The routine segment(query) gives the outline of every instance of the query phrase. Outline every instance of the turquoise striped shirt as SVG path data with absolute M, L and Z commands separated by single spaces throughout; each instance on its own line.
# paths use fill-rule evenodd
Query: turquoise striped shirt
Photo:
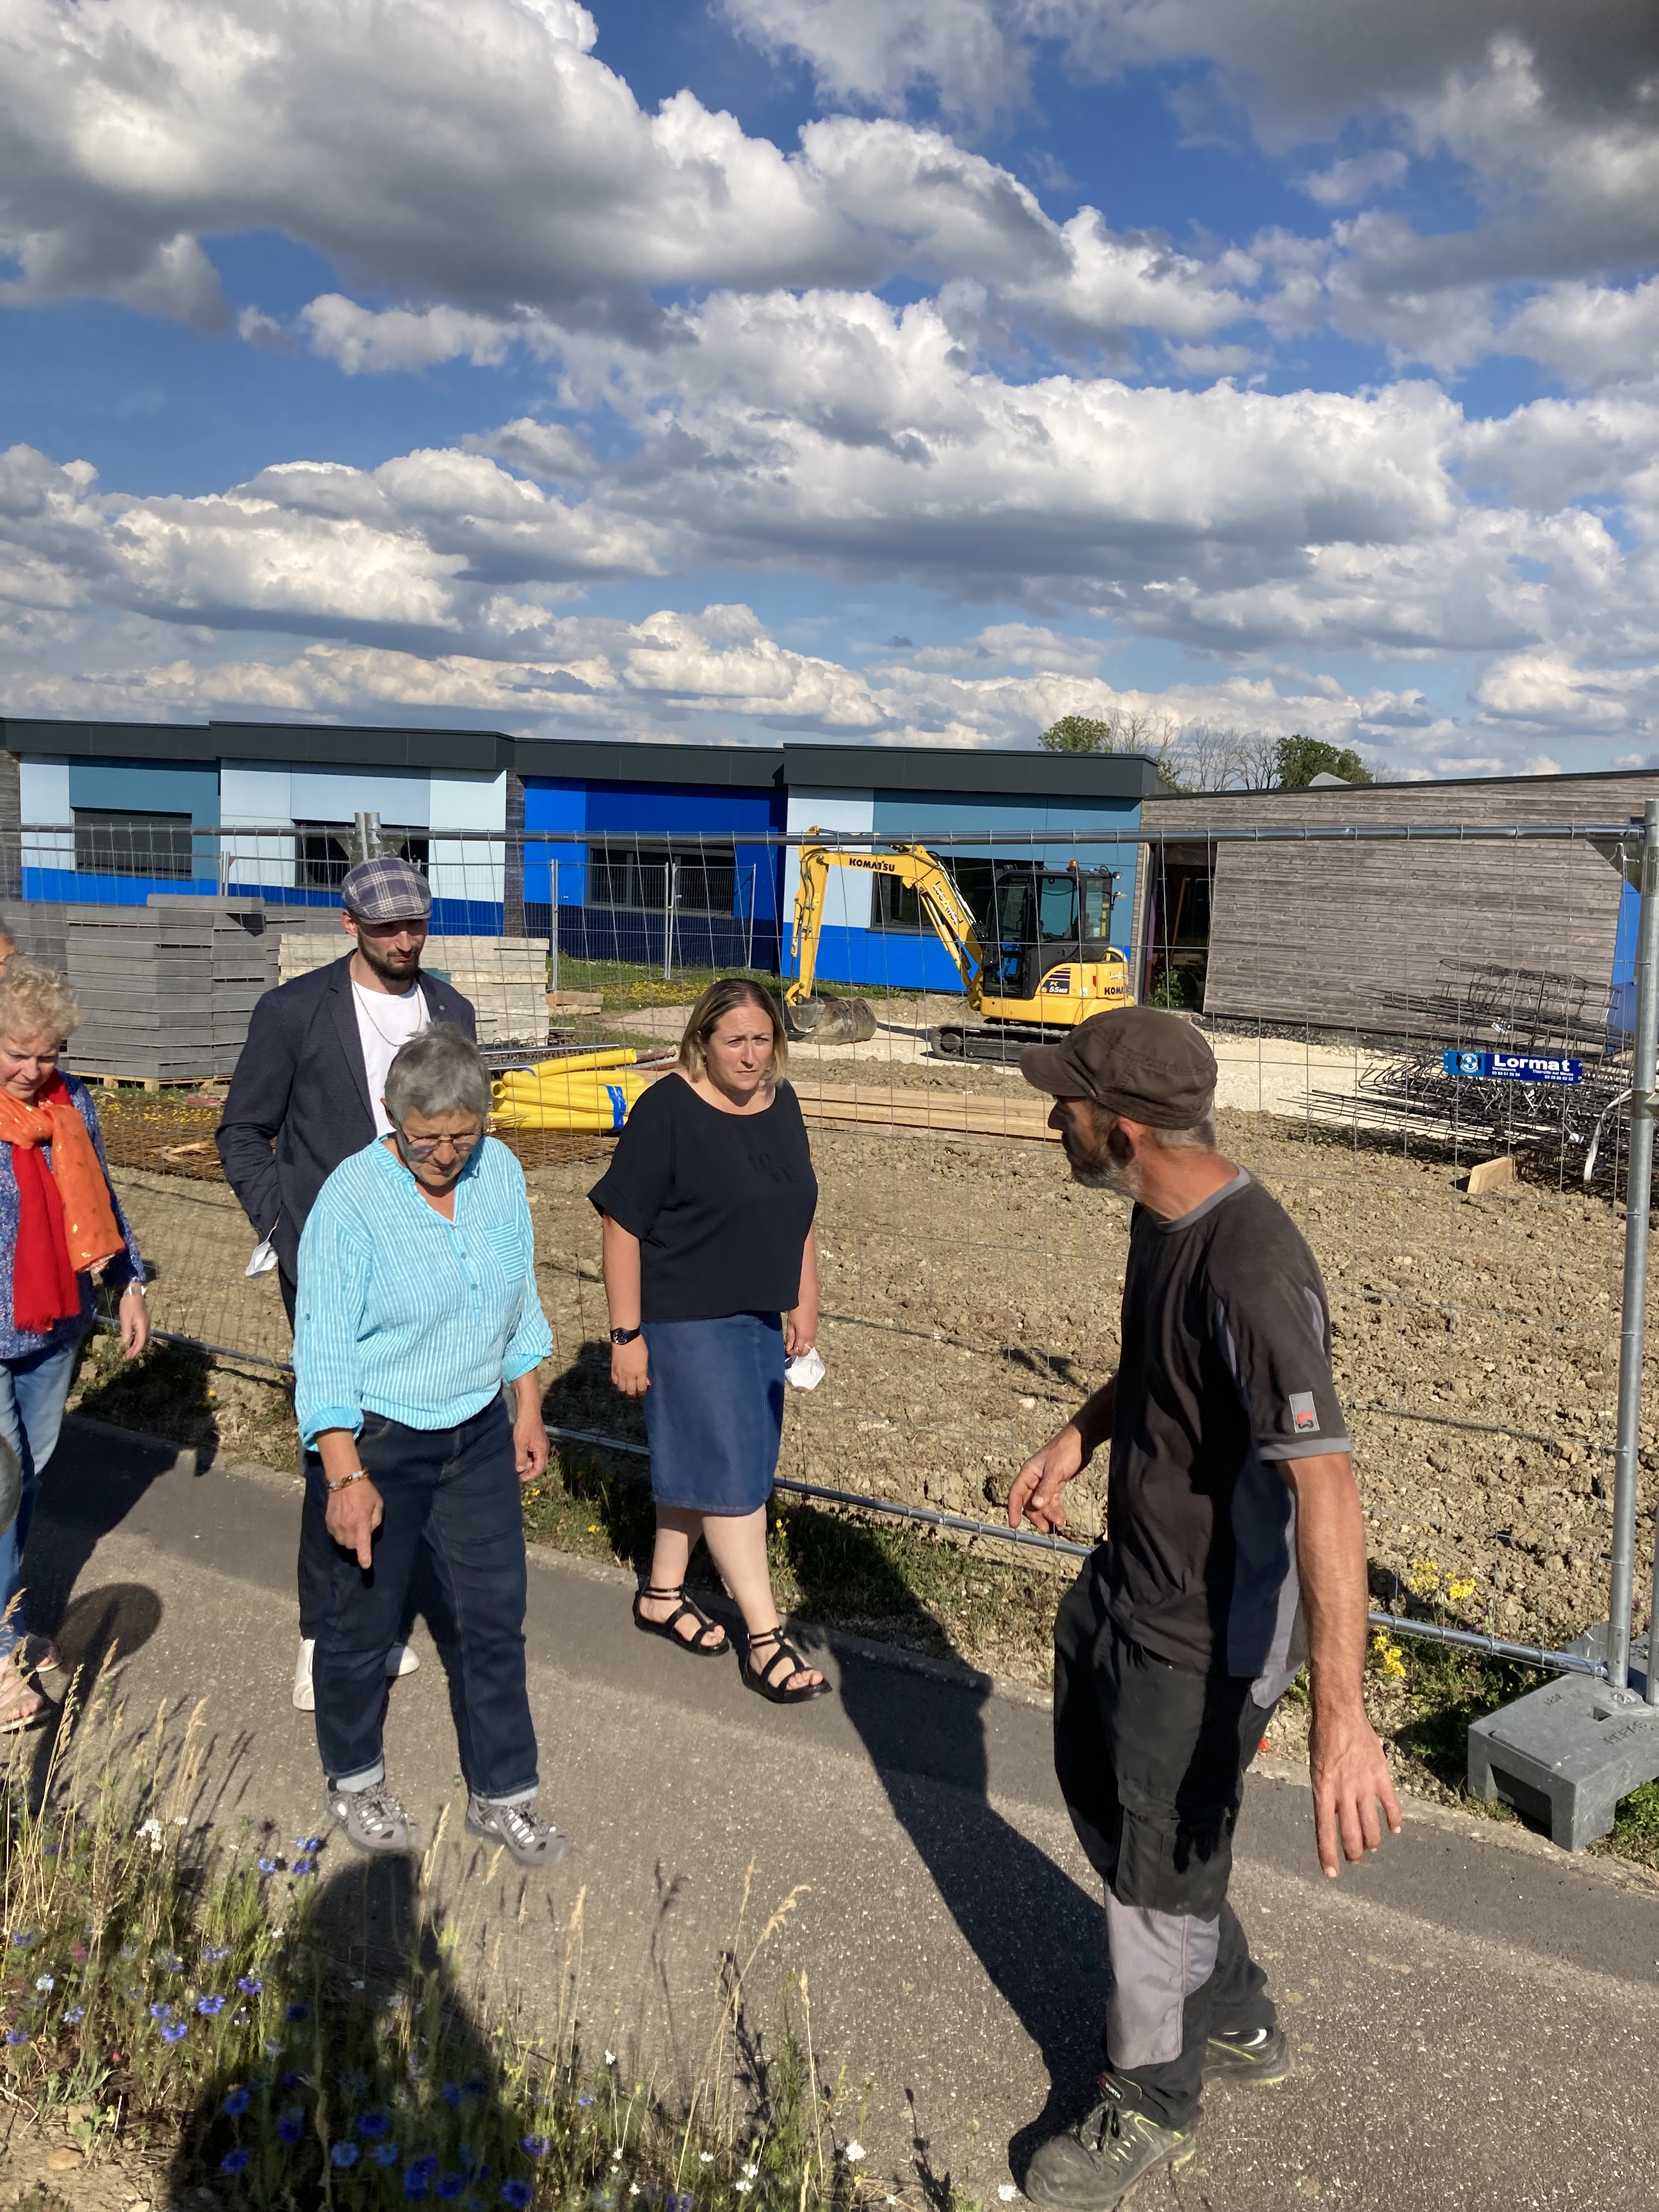
M 486 1137 L 456 1185 L 453 1224 L 426 1203 L 408 1169 L 378 1140 L 346 1160 L 326 1179 L 307 1220 L 299 1247 L 295 1354 L 297 1422 L 307 1447 L 326 1429 L 361 1430 L 365 1412 L 426 1431 L 455 1426 L 482 1411 L 507 1382 L 532 1370 L 551 1350 L 550 1334 L 537 1295 L 533 1269 L 533 1230 L 521 1168 L 504 1145 Z

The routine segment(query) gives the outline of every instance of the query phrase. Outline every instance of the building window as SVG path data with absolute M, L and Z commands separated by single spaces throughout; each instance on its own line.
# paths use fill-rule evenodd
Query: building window
M 729 916 L 736 910 L 737 869 L 734 847 L 700 843 L 612 849 L 596 843 L 591 849 L 587 876 L 589 905 L 615 908 L 662 912 L 669 901 L 671 882 L 675 912 Z
M 75 869 L 79 872 L 132 878 L 189 881 L 193 877 L 191 817 L 187 814 L 141 813 L 109 810 L 74 808 Z
M 314 824 L 296 824 L 296 855 L 301 888 L 337 890 L 349 868 L 360 857 L 355 827 Z M 426 872 L 428 867 L 429 840 L 423 831 L 381 824 L 380 835 L 380 853 L 403 858 Z

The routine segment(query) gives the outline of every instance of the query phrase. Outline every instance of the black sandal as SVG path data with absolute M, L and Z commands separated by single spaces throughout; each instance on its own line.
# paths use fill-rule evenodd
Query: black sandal
M 643 1632 L 667 1638 L 694 1656 L 722 1656 L 730 1647 L 724 1627 L 702 1610 L 694 1601 L 685 1597 L 683 1585 L 664 1589 L 647 1584 L 637 1592 L 632 1607 L 635 1626 Z M 641 1612 L 642 1601 L 647 1597 L 662 1601 L 679 1597 L 681 1602 L 671 1615 L 660 1622 L 646 1618 Z M 681 1637 L 677 1624 L 689 1618 L 697 1622 L 697 1632 L 691 1638 Z M 707 1640 L 711 1632 L 720 1636 L 720 1643 L 712 1644 Z
M 742 1675 L 746 1686 L 775 1704 L 790 1704 L 807 1701 L 830 1692 L 831 1686 L 823 1676 L 817 1683 L 793 1688 L 787 1686 L 793 1675 L 811 1671 L 799 1652 L 784 1635 L 781 1627 L 750 1634 Z M 756 1648 L 770 1644 L 775 1646 L 771 1658 L 757 1668 L 755 1664 Z M 781 1661 L 787 1662 L 781 1680 L 776 1674 Z

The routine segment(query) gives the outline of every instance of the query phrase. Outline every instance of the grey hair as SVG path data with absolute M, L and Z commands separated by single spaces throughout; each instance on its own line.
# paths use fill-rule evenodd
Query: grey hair
M 1196 1124 L 1182 1128 L 1151 1128 L 1148 1133 L 1153 1144 L 1160 1150 L 1189 1149 L 1212 1152 L 1218 1148 L 1218 1133 L 1212 1115 L 1205 1115 Z
M 490 1076 L 473 1042 L 456 1025 L 440 1022 L 403 1044 L 391 1063 L 384 1092 L 386 1110 L 395 1128 L 401 1130 L 410 1112 L 431 1117 L 464 1111 L 475 1113 L 481 1124 L 488 1120 L 492 1101 Z
M 0 1035 L 16 1043 L 43 1034 L 63 1044 L 79 1025 L 82 1018 L 78 999 L 63 975 L 34 961 L 14 957 L 0 985 Z

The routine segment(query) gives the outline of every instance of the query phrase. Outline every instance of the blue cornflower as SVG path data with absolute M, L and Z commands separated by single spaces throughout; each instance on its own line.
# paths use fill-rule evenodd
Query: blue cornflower
M 170 2002 L 153 2002 L 149 2008 L 150 2017 L 158 2021 L 163 2021 L 171 2016 L 172 2008 Z
M 85 2007 L 76 2006 L 65 2009 L 61 2017 L 64 2025 L 76 2026 L 85 2017 Z
M 547 2136 L 540 2134 L 527 2134 L 522 2137 L 520 2148 L 532 2158 L 540 2158 L 546 2155 L 550 2147 L 550 2141 Z
M 205 1943 L 203 1949 L 203 1957 L 208 1963 L 218 1963 L 228 1955 L 228 1947 L 209 1943 Z
M 279 2115 L 276 2124 L 278 2138 L 284 2144 L 291 2146 L 299 2143 L 303 2132 L 304 2122 L 303 2112 L 295 2108 L 288 2108 Z
M 203 1996 L 198 2000 L 196 2009 L 199 2014 L 207 2017 L 214 2017 L 222 2009 L 226 2001 L 222 1995 L 215 1994 Z
M 382 2166 L 391 2166 L 398 2164 L 400 2155 L 398 2146 L 393 2142 L 386 2141 L 376 2143 L 371 2154 L 374 2160 Z
M 579 2106 L 585 2108 L 592 2106 L 594 2100 L 592 2094 L 584 2093 L 579 2094 L 576 2100 Z
M 437 2185 L 437 2193 L 442 2198 L 452 2201 L 460 2197 L 465 2186 L 464 2178 L 459 2174 L 451 2174 L 441 2177 Z
M 162 2039 L 171 2044 L 180 2039 L 187 2033 L 187 2022 L 181 2020 L 163 2024 L 161 2029 Z
M 237 2085 L 228 2092 L 223 2101 L 222 2110 L 228 2117 L 236 2118 L 246 2112 L 251 2102 L 249 2089 Z
M 358 2133 L 368 2138 L 379 2138 L 386 2133 L 390 2124 L 386 2115 L 379 2112 L 368 2112 L 359 2116 L 356 2124 Z
M 322 1837 L 316 1835 L 307 1838 L 295 1838 L 294 1847 L 296 1851 L 306 1853 L 313 1853 L 321 1849 Z
M 262 1980 L 256 1976 L 246 1975 L 239 1978 L 238 1987 L 242 1993 L 250 1996 L 256 1996 L 261 1993 L 263 1987 Z
M 459 2105 L 462 2096 L 460 2086 L 453 2082 L 448 2082 L 442 2085 L 441 2094 L 445 2102 L 453 2107 Z
M 292 1875 L 296 1878 L 316 1875 L 317 1866 L 315 1859 L 301 1857 L 295 1860 L 291 1870 Z
M 512 2212 L 526 2212 L 532 2199 L 533 2191 L 531 2184 L 523 2179 L 511 2179 L 502 2184 L 501 2193 L 502 2201 L 512 2209 Z
M 667 2194 L 665 2202 L 665 2212 L 694 2212 L 694 2198 L 691 2192 L 671 2192 Z
M 285 2017 L 289 2023 L 301 2023 L 310 2017 L 310 2007 L 303 2003 L 291 2003 L 286 2008 Z
M 487 2085 L 482 2078 L 471 2077 L 464 2085 L 465 2093 L 468 2097 L 482 2100 L 487 2094 Z
M 29 2031 L 22 2027 L 15 2027 L 8 2032 L 5 2039 L 8 2045 L 14 2047 L 21 2046 L 29 2041 Z
M 423 2158 L 413 2160 L 404 2172 L 404 2194 L 406 2199 L 415 2200 L 423 2197 L 428 2194 L 436 2160 Z
M 331 2163 L 337 2167 L 349 2168 L 356 2163 L 360 2155 L 359 2147 L 354 2142 L 343 2140 L 333 2143 L 331 2152 Z
M 243 2170 L 249 2162 L 249 2154 L 246 2148 L 238 2146 L 226 2154 L 220 2162 L 220 2170 L 226 2174 L 235 2174 Z
M 13 1948 L 25 1949 L 31 1947 L 37 1939 L 37 1930 L 19 1930 L 13 1935 L 11 1940 Z
M 258 1856 L 256 1861 L 257 1867 L 261 1873 L 268 1875 L 280 1870 L 281 1863 L 278 1858 L 268 1856 Z

